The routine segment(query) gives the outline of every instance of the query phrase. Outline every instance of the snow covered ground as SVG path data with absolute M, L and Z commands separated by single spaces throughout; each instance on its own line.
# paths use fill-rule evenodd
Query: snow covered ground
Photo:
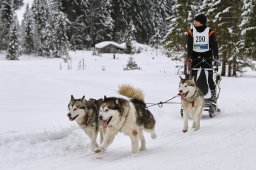
M 160 108 L 156 106 L 149 108 L 157 119 L 156 130 L 159 137 L 155 140 L 151 139 L 150 135 L 146 133 L 147 150 L 135 155 L 130 156 L 130 138 L 122 134 L 118 134 L 113 143 L 105 153 L 96 154 L 91 152 L 88 138 L 75 122 L 70 122 L 67 117 L 67 106 L 71 94 L 78 98 L 84 95 L 88 98 L 101 98 L 105 96 L 118 96 L 116 90 L 120 84 L 128 83 L 144 90 L 147 103 L 155 103 L 169 99 L 177 94 L 179 79 L 175 65 L 179 64 L 158 53 L 158 57 L 154 51 L 149 50 L 135 56 L 135 61 L 142 70 L 122 71 L 130 56 L 123 54 L 116 54 L 117 59 L 113 61 L 113 55 L 104 53 L 101 57 L 91 56 L 92 52 L 83 51 L 71 52 L 72 62 L 72 70 L 68 70 L 66 65 L 59 59 L 49 59 L 37 57 L 22 56 L 19 61 L 5 61 L 4 54 L 0 52 L 0 166 L 0 170 L 45 170 L 120 169 L 126 170 L 130 169 L 139 170 L 150 169 L 201 170 L 225 170 L 229 169 L 236 170 L 254 170 L 256 159 L 256 115 L 255 94 L 256 72 L 247 72 L 245 77 L 235 78 L 223 77 L 221 84 L 222 88 L 219 101 L 221 113 L 214 118 L 209 118 L 208 113 L 204 113 L 201 122 L 201 129 L 197 131 L 189 130 L 186 134 L 182 133 L 182 119 L 180 115 L 180 104 L 167 104 Z M 79 63 L 83 58 L 85 62 L 85 70 L 78 70 Z M 175 100 L 176 102 L 180 102 L 179 98 Z M 60 71 L 60 62 L 62 67 Z

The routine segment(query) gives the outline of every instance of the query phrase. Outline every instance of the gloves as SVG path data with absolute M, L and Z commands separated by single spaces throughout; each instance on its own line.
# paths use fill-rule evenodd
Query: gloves
M 190 69 L 192 61 L 191 57 L 185 57 L 184 62 L 185 63 L 184 68 L 184 73 L 186 78 L 188 78 L 190 74 Z
M 221 66 L 221 63 L 219 59 L 215 59 L 214 62 L 214 66 L 218 66 L 216 67 Z
M 221 63 L 219 59 L 215 59 L 213 63 L 213 68 L 215 72 L 218 72 L 218 66 L 221 66 Z
M 191 57 L 185 57 L 184 63 L 187 65 L 191 64 L 192 60 Z

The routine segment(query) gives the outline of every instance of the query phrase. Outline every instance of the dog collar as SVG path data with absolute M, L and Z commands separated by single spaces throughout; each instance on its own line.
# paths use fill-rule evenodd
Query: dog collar
M 185 100 L 187 102 L 191 103 L 193 108 L 195 105 L 195 98 L 193 101 Z
M 193 108 L 195 105 L 195 97 L 192 101 L 186 100 L 187 101 L 191 103 Z M 190 98 L 194 97 L 197 92 L 197 89 L 195 92 Z
M 189 102 L 193 105 L 191 106 L 194 107 L 195 101 L 194 99 L 192 102 Z

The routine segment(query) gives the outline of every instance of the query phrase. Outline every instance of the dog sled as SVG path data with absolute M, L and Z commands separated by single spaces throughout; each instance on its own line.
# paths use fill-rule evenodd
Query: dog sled
M 205 102 L 204 107 L 204 111 L 207 112 L 208 112 L 210 118 L 213 118 L 216 114 L 220 112 L 220 110 L 218 106 L 218 100 L 220 93 L 221 88 L 220 87 L 221 77 L 215 69 L 214 66 L 211 68 L 191 68 L 191 66 L 185 64 L 184 69 L 184 73 L 186 77 L 191 77 L 191 71 L 196 70 L 198 74 L 197 73 L 198 76 L 196 78 L 196 82 L 199 88 L 202 92 L 203 93 Z M 213 73 L 213 78 L 215 86 L 215 96 L 214 98 L 210 96 L 209 97 L 209 93 L 208 76 L 208 71 L 212 71 Z M 183 110 L 182 105 L 180 111 L 182 118 L 183 116 Z M 207 62 L 203 60 L 202 62 Z

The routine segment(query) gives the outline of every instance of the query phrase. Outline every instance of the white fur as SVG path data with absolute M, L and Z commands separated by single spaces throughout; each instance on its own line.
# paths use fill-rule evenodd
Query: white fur
M 179 91 L 185 94 L 185 93 L 189 92 L 188 93 L 184 100 L 182 100 L 183 112 L 183 121 L 184 119 L 183 127 L 183 131 L 184 133 L 188 131 L 188 121 L 190 113 L 192 115 L 193 123 L 192 128 L 194 128 L 194 130 L 199 130 L 200 128 L 200 120 L 202 115 L 204 104 L 204 99 L 202 95 L 196 95 L 194 99 L 193 96 L 197 90 L 200 90 L 195 86 L 189 86 L 186 82 L 182 84 L 180 84 L 180 86 Z M 193 105 L 191 99 L 190 101 L 191 96 L 193 99 L 194 103 Z M 192 80 L 193 82 L 193 79 Z
M 115 110 L 110 110 L 106 107 L 108 106 L 103 106 L 100 108 L 100 112 L 99 116 L 103 116 L 103 120 L 108 120 L 112 115 L 112 118 L 107 127 L 106 130 L 103 141 L 99 147 L 95 149 L 95 152 L 101 152 L 103 151 L 113 142 L 114 138 L 118 131 L 122 132 L 126 135 L 130 137 L 131 141 L 131 150 L 132 154 L 134 154 L 138 153 L 139 149 L 139 140 L 141 141 L 141 145 L 140 150 L 145 150 L 146 148 L 146 144 L 143 132 L 143 127 L 138 126 L 136 123 L 136 110 L 134 105 L 130 102 L 126 106 L 125 104 L 124 109 L 125 109 L 122 116 L 121 117 L 119 112 Z M 156 137 L 154 130 L 150 132 Z
M 85 130 L 84 131 L 90 139 L 91 141 L 91 150 L 94 151 L 98 146 L 97 141 L 96 143 L 98 132 L 97 130 L 96 132 L 96 125 L 92 126 L 93 125 L 84 126 L 86 125 L 81 125 L 83 121 L 83 119 L 85 115 L 85 111 L 83 109 L 79 109 L 75 107 L 77 106 L 70 106 L 69 108 L 69 112 L 71 115 L 71 117 L 73 117 L 77 116 L 78 117 L 74 120 L 77 122 L 81 129 Z M 103 134 L 104 132 L 102 128 L 100 127 L 98 127 L 100 132 L 100 142 L 104 141 L 103 140 Z

